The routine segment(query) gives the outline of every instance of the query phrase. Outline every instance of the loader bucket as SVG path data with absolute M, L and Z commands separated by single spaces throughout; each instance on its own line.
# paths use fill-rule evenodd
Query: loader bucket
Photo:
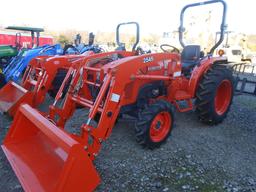
M 3 143 L 2 148 L 25 191 L 35 192 L 72 192 L 70 191 L 83 192 L 92 191 L 96 188 L 100 181 L 100 178 L 91 160 L 88 156 L 88 153 L 84 150 L 82 145 L 75 140 L 67 133 L 53 124 L 41 115 L 34 109 L 28 105 L 25 104 L 20 107 L 15 116 L 14 121 Z
M 31 105 L 32 103 L 33 98 L 32 93 L 28 91 L 19 85 L 12 81 L 9 81 L 0 91 L 0 111 L 3 113 L 9 113 L 13 117 L 18 108 L 21 103 L 27 103 Z

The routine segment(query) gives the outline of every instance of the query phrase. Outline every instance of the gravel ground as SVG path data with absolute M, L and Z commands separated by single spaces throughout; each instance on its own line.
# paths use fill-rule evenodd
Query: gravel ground
M 235 192 L 239 191 L 250 192 L 256 192 L 256 101 L 256 97 L 246 96 L 236 96 L 227 119 L 221 124 L 217 126 L 206 126 L 197 121 L 197 118 L 194 112 L 182 113 L 176 113 L 175 120 L 175 126 L 170 137 L 164 145 L 155 151 L 144 149 L 136 143 L 133 130 L 134 122 L 122 118 L 116 125 L 110 138 L 104 143 L 101 151 L 95 162 L 96 167 L 102 178 L 102 182 L 96 191 L 186 191 L 220 191 Z M 6 192 L 9 191 L 14 192 L 23 191 L 1 149 L 0 151 L 0 191 Z M 68 122 L 67 127 L 79 127 L 83 120 L 84 110 L 77 110 L 75 116 Z M 0 140 L 2 141 L 12 120 L 5 116 L 1 116 Z

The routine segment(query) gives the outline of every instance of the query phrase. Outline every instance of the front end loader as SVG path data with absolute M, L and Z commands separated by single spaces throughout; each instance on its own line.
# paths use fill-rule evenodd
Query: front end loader
M 87 51 L 81 55 L 76 55 L 54 56 L 55 57 L 47 56 L 40 56 L 32 59 L 27 68 L 23 76 L 22 82 L 21 86 L 13 81 L 9 81 L 0 91 L 0 112 L 4 113 L 8 113 L 10 116 L 14 116 L 21 103 L 26 103 L 35 108 L 44 102 L 45 97 L 47 93 L 54 98 L 62 82 L 66 75 L 69 68 L 73 65 L 77 65 L 77 60 L 82 60 L 84 64 L 84 62 L 91 59 L 94 59 L 98 61 L 104 60 L 104 62 L 108 62 L 125 57 L 137 55 L 136 47 L 139 41 L 139 27 L 138 23 L 132 22 L 127 23 L 122 23 L 118 25 L 117 30 L 117 44 L 120 45 L 119 34 L 119 27 L 126 24 L 131 25 L 136 25 L 136 41 L 133 47 L 132 51 L 119 50 L 111 52 L 98 53 L 99 49 L 97 47 L 93 48 L 93 45 L 90 45 L 89 51 Z M 64 52 L 70 48 L 74 48 L 70 45 L 65 48 Z M 97 55 L 93 54 L 97 52 Z
M 0 111 L 3 113 L 7 113 L 11 116 L 14 116 L 17 110 L 21 103 L 26 103 L 34 107 L 39 106 L 44 100 L 47 93 L 53 96 L 57 88 L 55 84 L 61 79 L 56 79 L 59 75 L 62 79 L 63 77 L 70 66 L 74 61 L 81 58 L 83 56 L 63 56 L 55 57 L 45 56 L 41 56 L 32 60 L 24 73 L 21 85 L 13 81 L 9 81 L 0 91 Z
M 173 50 L 169 52 L 162 46 L 164 53 L 157 53 L 131 56 L 107 62 L 92 58 L 85 61 L 78 60 L 76 65 L 70 67 L 64 80 L 56 95 L 54 103 L 49 107 L 49 113 L 45 115 L 28 105 L 21 105 L 17 112 L 8 134 L 3 143 L 2 147 L 25 191 L 68 191 L 74 191 L 81 192 L 94 190 L 100 182 L 100 178 L 93 164 L 93 160 L 98 156 L 102 143 L 109 138 L 117 118 L 122 114 L 127 114 L 136 118 L 135 129 L 135 137 L 139 144 L 151 149 L 157 148 L 166 141 L 172 131 L 174 119 L 174 107 L 180 112 L 190 111 L 196 109 L 199 119 L 205 124 L 218 124 L 224 120 L 229 110 L 233 96 L 233 81 L 232 72 L 225 66 L 227 58 L 219 57 L 213 57 L 213 51 L 218 45 L 214 45 L 210 52 L 205 57 L 201 53 L 199 45 L 185 45 L 183 41 L 183 17 L 186 10 L 191 7 L 220 3 L 223 7 L 223 17 L 221 25 L 221 37 L 217 43 L 221 43 L 225 28 L 226 4 L 223 0 L 214 0 L 187 5 L 181 12 L 181 24 L 179 30 L 181 44 L 184 48 L 181 54 L 177 48 L 172 46 Z M 65 128 L 66 121 L 72 116 L 78 105 L 89 109 L 89 113 L 84 115 L 84 122 L 80 128 L 80 132 L 75 134 Z M 64 100 L 60 100 L 65 92 Z

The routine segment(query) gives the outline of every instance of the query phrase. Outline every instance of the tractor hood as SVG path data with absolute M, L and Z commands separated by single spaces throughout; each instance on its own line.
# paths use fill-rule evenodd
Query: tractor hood
M 17 82 L 20 76 L 27 66 L 32 59 L 39 56 L 43 56 L 47 55 L 51 56 L 55 55 L 62 54 L 62 49 L 59 43 L 55 45 L 46 45 L 31 49 L 24 52 L 21 56 L 19 55 L 12 60 L 11 62 L 4 71 L 5 76 L 7 81 L 12 80 Z
M 18 52 L 16 48 L 15 48 L 10 45 L 0 45 L 0 57 L 6 57 L 13 56 L 17 55 Z
M 46 45 L 38 47 L 28 50 L 23 53 L 23 57 L 33 57 L 43 55 L 57 55 L 62 54 L 62 49 L 60 45 L 58 44 L 54 45 Z

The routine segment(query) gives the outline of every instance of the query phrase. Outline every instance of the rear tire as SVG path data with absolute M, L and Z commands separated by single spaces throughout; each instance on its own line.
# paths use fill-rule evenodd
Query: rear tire
M 157 100 L 156 102 L 147 106 L 141 111 L 138 114 L 138 118 L 135 124 L 135 131 L 137 142 L 141 145 L 148 148 L 153 149 L 158 147 L 163 143 L 166 141 L 169 136 L 173 126 L 173 112 L 171 104 L 169 102 L 162 100 Z
M 204 123 L 212 125 L 217 124 L 223 121 L 226 117 L 232 103 L 233 96 L 234 92 L 234 82 L 233 78 L 232 73 L 229 69 L 224 66 L 219 65 L 215 65 L 209 69 L 202 79 L 198 87 L 196 95 L 196 110 L 198 114 L 199 119 Z

